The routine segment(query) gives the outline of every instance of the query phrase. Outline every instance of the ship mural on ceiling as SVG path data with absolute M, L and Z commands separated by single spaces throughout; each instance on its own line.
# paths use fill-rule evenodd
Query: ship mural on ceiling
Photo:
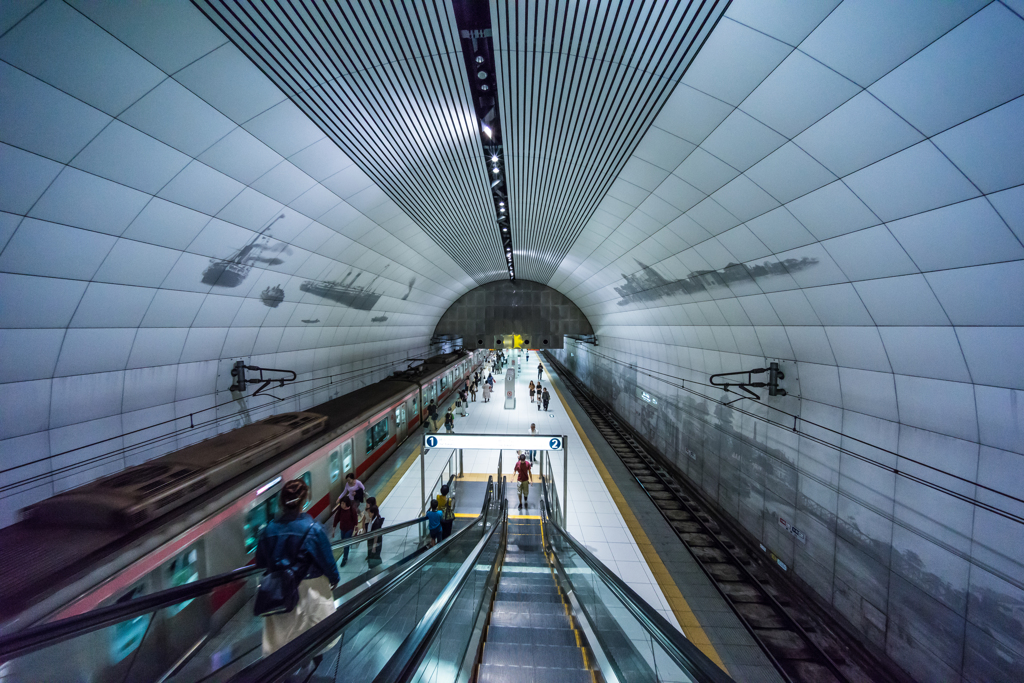
M 766 276 L 789 274 L 812 266 L 818 263 L 818 258 L 805 257 L 798 259 L 792 259 L 748 265 L 736 263 L 730 263 L 720 270 L 707 270 L 693 271 L 685 278 L 670 281 L 651 267 L 637 260 L 640 270 L 632 275 L 623 273 L 624 285 L 614 288 L 621 298 L 618 302 L 619 307 L 635 303 L 656 301 L 665 297 L 678 294 L 694 295 L 714 287 L 722 287 L 748 280 L 755 280 Z
M 246 279 L 254 265 L 274 266 L 285 262 L 278 255 L 291 253 L 289 246 L 271 238 L 269 231 L 274 222 L 285 217 L 282 213 L 251 240 L 227 258 L 210 260 L 210 265 L 203 271 L 202 282 L 207 285 L 232 288 L 238 286 Z
M 357 281 L 365 273 L 361 271 L 354 275 L 351 269 L 342 279 L 334 281 L 324 280 L 323 281 L 309 280 L 300 285 L 300 290 L 335 302 L 347 307 L 367 311 L 372 310 L 382 295 L 373 289 L 374 285 L 381 276 L 374 276 L 366 285 L 356 285 Z
M 277 308 L 280 303 L 284 300 L 285 294 L 280 285 L 277 285 L 273 287 L 268 287 L 264 289 L 260 296 L 261 301 L 266 307 Z

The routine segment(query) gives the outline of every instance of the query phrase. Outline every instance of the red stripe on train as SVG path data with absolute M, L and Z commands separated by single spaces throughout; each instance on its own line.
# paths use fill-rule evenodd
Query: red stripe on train
M 386 452 L 397 443 L 397 435 L 391 437 L 387 440 L 373 452 L 373 454 L 366 458 L 363 463 L 356 467 L 356 475 L 359 476 L 371 466 Z

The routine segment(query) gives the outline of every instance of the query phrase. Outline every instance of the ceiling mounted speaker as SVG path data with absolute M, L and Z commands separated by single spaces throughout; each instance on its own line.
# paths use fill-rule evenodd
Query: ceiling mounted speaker
M 529 339 L 525 339 L 523 343 L 524 343 L 524 346 L 528 346 L 530 344 L 530 340 Z
M 485 342 L 481 339 L 478 339 L 478 345 L 482 346 L 484 343 Z
M 549 343 L 547 339 L 544 339 L 543 342 L 544 345 L 548 345 L 548 343 Z

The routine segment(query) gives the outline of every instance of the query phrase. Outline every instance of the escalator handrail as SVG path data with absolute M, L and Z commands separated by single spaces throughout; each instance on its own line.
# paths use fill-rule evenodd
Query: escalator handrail
M 373 680 L 373 683 L 388 683 L 411 680 L 427 652 L 442 622 L 451 609 L 479 560 L 480 556 L 498 528 L 507 526 L 507 500 L 502 500 L 499 512 L 500 522 L 493 525 L 483 536 L 467 558 L 445 586 L 422 618 Z
M 559 525 L 552 515 L 547 495 L 546 483 L 542 482 L 542 491 L 547 520 L 569 546 L 573 549 L 612 592 L 640 624 L 665 651 L 681 669 L 689 674 L 699 683 L 734 683 L 733 679 L 724 672 L 626 583 Z
M 483 520 L 482 514 L 443 542 L 428 550 L 405 568 L 391 567 L 376 578 L 371 588 L 341 605 L 334 613 L 282 647 L 272 654 L 253 663 L 231 678 L 228 683 L 261 683 L 282 680 L 294 673 L 295 669 L 309 660 L 337 637 L 337 633 L 379 600 L 386 596 L 419 571 L 422 566 L 433 559 L 438 551 L 447 547 Z M 485 496 L 484 507 L 490 504 L 490 496 Z
M 84 634 L 173 605 L 205 595 L 217 588 L 246 578 L 265 570 L 252 564 L 181 586 L 160 591 L 120 603 L 94 609 L 79 615 L 30 627 L 16 633 L 0 636 L 0 661 L 5 661 L 48 646 L 61 641 Z M 426 521 L 426 517 L 419 517 L 394 526 L 384 528 L 332 543 L 332 550 L 340 549 L 413 526 Z

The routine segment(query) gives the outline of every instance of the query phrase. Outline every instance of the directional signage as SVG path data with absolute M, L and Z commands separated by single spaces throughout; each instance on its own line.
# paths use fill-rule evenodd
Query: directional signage
M 564 437 L 559 435 L 521 435 L 449 434 L 430 434 L 425 436 L 424 441 L 425 448 L 479 449 L 500 450 L 533 450 L 562 451 L 564 447 Z

